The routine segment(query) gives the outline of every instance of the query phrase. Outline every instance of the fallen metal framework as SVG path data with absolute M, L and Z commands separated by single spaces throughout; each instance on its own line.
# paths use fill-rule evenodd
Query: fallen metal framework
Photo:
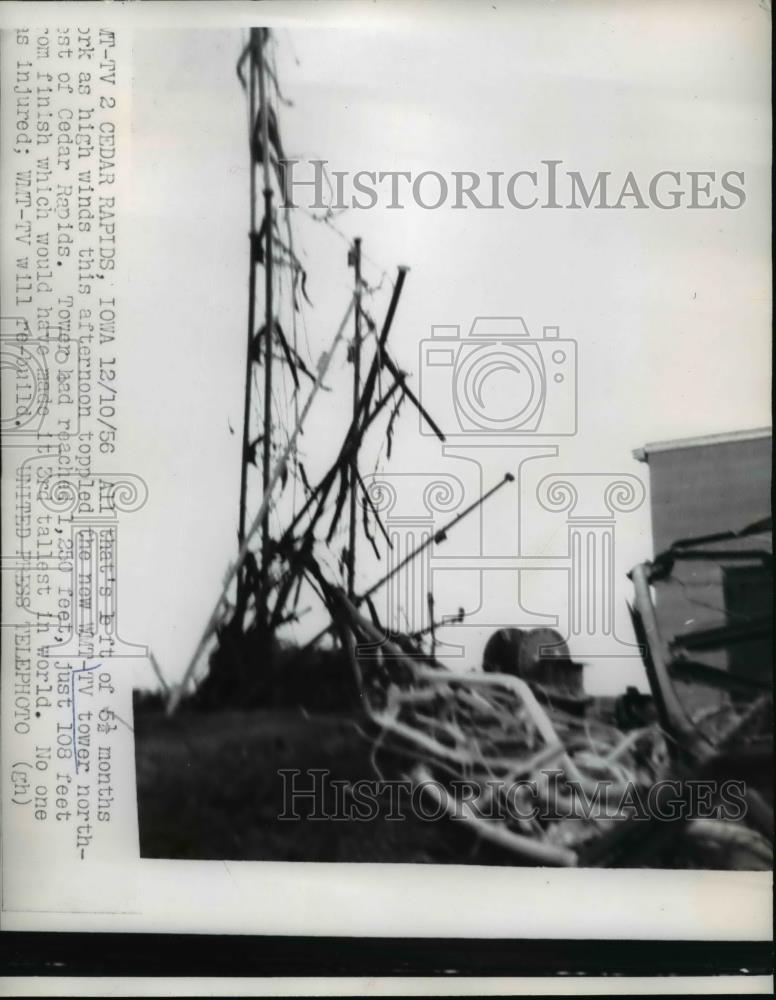
M 761 793 L 749 785 L 745 788 L 746 822 L 693 818 L 689 800 L 694 783 L 719 776 L 737 763 L 737 753 L 759 734 L 768 734 L 772 696 L 763 694 L 748 704 L 729 704 L 712 740 L 697 731 L 677 702 L 664 698 L 660 720 L 627 732 L 593 717 L 569 713 L 549 699 L 540 704 L 534 686 L 518 676 L 489 673 L 453 673 L 420 649 L 409 651 L 388 640 L 380 626 L 365 618 L 339 588 L 328 587 L 316 572 L 312 574 L 325 589 L 328 606 L 340 640 L 349 657 L 364 713 L 374 729 L 372 759 L 377 774 L 384 768 L 411 780 L 439 811 L 465 822 L 481 838 L 512 854 L 520 863 L 560 866 L 630 866 L 650 863 L 671 842 L 683 837 L 689 854 L 703 847 L 738 851 L 752 867 L 772 866 L 773 816 Z M 674 783 L 673 822 L 643 808 L 664 781 Z M 655 696 L 671 687 L 667 676 L 655 671 L 652 663 L 649 676 Z M 639 585 L 636 603 L 643 607 L 643 594 Z M 772 760 L 772 741 L 762 752 Z M 388 758 L 381 768 L 378 756 Z
M 458 810 L 476 833 L 528 863 L 558 866 L 576 866 L 581 847 L 612 821 L 600 819 L 592 805 L 607 780 L 607 798 L 623 797 L 629 782 L 646 784 L 638 769 L 647 766 L 650 779 L 658 772 L 664 747 L 659 731 L 654 729 L 626 735 L 604 723 L 588 721 L 541 705 L 528 682 L 508 674 L 454 673 L 420 656 L 412 657 L 385 638 L 380 629 L 362 616 L 340 591 L 331 592 L 331 605 L 362 688 L 364 711 L 378 731 L 374 748 L 405 761 L 404 774 L 450 814 Z M 445 793 L 452 782 L 464 783 L 475 792 L 462 802 Z M 360 661 L 357 653 L 360 642 L 379 649 L 378 662 Z M 539 814 L 558 813 L 556 822 L 530 816 L 532 791 L 539 798 Z M 370 687 L 363 668 L 373 674 L 389 672 L 389 683 Z

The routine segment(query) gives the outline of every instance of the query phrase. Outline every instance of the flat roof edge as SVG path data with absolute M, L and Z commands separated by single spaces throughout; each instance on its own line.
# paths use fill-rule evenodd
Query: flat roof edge
M 770 427 L 756 429 L 721 433 L 698 437 L 649 443 L 633 451 L 633 457 L 638 461 L 647 461 L 650 453 L 678 450 L 689 448 L 706 446 L 767 438 L 772 436 L 772 431 Z

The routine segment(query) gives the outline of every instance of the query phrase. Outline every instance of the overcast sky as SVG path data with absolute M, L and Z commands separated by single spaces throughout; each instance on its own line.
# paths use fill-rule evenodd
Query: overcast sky
M 650 179 L 659 170 L 745 172 L 746 204 L 737 211 L 397 210 L 382 207 L 337 215 L 339 234 L 299 213 L 293 222 L 313 306 L 299 316 L 299 348 L 315 362 L 346 307 L 353 273 L 344 265 L 348 239 L 362 236 L 367 282 L 393 276 L 399 263 L 411 266 L 390 342 L 401 366 L 418 378 L 420 344 L 436 324 L 460 325 L 465 333 L 477 315 L 522 316 L 535 338 L 544 326 L 559 326 L 561 337 L 575 340 L 579 359 L 579 433 L 554 440 L 559 455 L 532 462 L 523 479 L 524 555 L 564 556 L 567 542 L 565 517 L 536 510 L 535 489 L 542 476 L 561 473 L 628 473 L 647 481 L 647 468 L 631 458 L 645 442 L 763 426 L 769 423 L 769 15 L 755 2 L 430 5 L 416 18 L 378 11 L 371 22 L 362 9 L 355 26 L 293 25 L 276 31 L 274 48 L 282 90 L 294 107 L 281 107 L 281 130 L 287 155 L 327 159 L 331 170 L 505 171 L 538 169 L 543 159 L 562 160 L 564 169 Z M 149 506 L 121 528 L 121 631 L 127 640 L 149 643 L 170 679 L 181 676 L 235 551 L 247 305 L 248 172 L 246 103 L 233 68 L 248 33 L 237 30 L 137 32 L 134 39 L 130 300 L 122 359 L 126 470 L 139 472 L 150 484 Z M 350 370 L 340 355 L 330 387 L 302 441 L 311 470 L 324 468 L 350 407 Z M 475 485 L 467 468 L 418 433 L 418 421 L 408 406 L 396 429 L 394 457 L 386 472 L 447 472 Z M 651 554 L 648 502 L 634 514 L 619 515 L 616 530 L 616 621 L 622 638 L 631 639 L 624 601 L 631 595 L 625 571 Z M 568 602 L 564 572 L 524 574 L 523 604 L 536 612 L 559 614 L 562 628 Z M 640 665 L 632 658 L 595 661 L 587 674 L 590 690 L 615 690 L 643 680 Z M 514 574 L 486 587 L 497 622 L 514 625 Z M 486 530 L 509 538 L 517 494 L 504 495 L 487 508 Z M 480 456 L 485 487 L 505 472 L 503 454 Z M 368 306 L 377 320 L 384 314 L 391 286 L 385 281 Z M 471 551 L 471 524 L 445 554 Z M 363 587 L 382 569 L 365 558 L 359 576 Z M 365 472 L 381 457 L 379 438 L 364 456 Z M 487 629 L 471 637 L 471 660 L 478 659 Z M 431 410 L 446 412 L 443 398 L 424 400 Z M 462 591 L 439 583 L 453 603 Z M 469 602 L 473 582 L 460 578 Z

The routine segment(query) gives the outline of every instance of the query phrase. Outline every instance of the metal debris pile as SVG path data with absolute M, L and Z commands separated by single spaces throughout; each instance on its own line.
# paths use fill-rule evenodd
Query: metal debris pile
M 546 690 L 510 674 L 451 672 L 426 653 L 386 640 L 382 627 L 362 616 L 340 589 L 328 588 L 329 604 L 373 730 L 371 758 L 377 777 L 408 777 L 427 799 L 429 811 L 463 820 L 483 839 L 512 854 L 520 863 L 561 866 L 592 865 L 599 866 L 653 864 L 670 841 L 669 859 L 684 852 L 683 865 L 711 865 L 715 856 L 738 851 L 740 867 L 767 867 L 772 863 L 767 808 L 754 788 L 745 789 L 748 811 L 746 824 L 711 818 L 682 820 L 681 811 L 675 811 L 676 822 L 661 822 L 654 808 L 680 807 L 693 783 L 721 774 L 737 747 L 768 731 L 769 698 L 765 696 L 745 705 L 731 703 L 717 713 L 718 740 L 695 746 L 658 720 L 626 732 L 605 721 L 559 707 Z M 660 782 L 674 782 L 667 797 Z

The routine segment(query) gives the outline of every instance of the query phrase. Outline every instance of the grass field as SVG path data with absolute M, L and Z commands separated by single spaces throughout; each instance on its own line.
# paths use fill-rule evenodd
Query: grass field
M 336 712 L 313 712 L 299 708 L 199 711 L 185 709 L 169 720 L 160 709 L 135 706 L 135 741 L 140 847 L 142 857 L 193 859 L 347 862 L 460 863 L 487 865 L 516 865 L 516 856 L 477 837 L 468 824 L 446 820 L 425 820 L 409 809 L 406 797 L 400 818 L 392 818 L 384 797 L 373 819 L 337 818 L 349 801 L 346 786 L 361 779 L 376 780 L 370 754 L 373 745 L 360 730 L 355 717 L 342 709 Z M 655 867 L 761 868 L 760 854 L 736 855 L 732 856 L 691 848 L 690 853 L 672 850 L 651 860 Z M 297 802 L 295 810 L 286 793 L 290 779 L 279 772 L 296 768 L 296 786 L 307 790 L 315 780 L 310 770 L 327 771 L 326 782 L 319 776 L 323 793 L 317 801 L 325 818 L 309 819 L 310 802 Z M 402 773 L 407 761 L 381 753 L 380 763 L 391 777 Z M 297 811 L 300 819 L 279 819 L 282 813 Z M 728 777 L 742 777 L 735 767 Z M 327 782 L 341 782 L 339 789 Z
M 379 861 L 435 863 L 470 861 L 493 864 L 467 831 L 453 830 L 450 821 L 433 822 L 411 817 L 398 821 L 381 817 L 368 821 L 334 819 L 310 821 L 278 820 L 284 808 L 284 784 L 279 769 L 329 769 L 332 779 L 348 781 L 376 778 L 369 761 L 369 745 L 348 716 L 328 714 L 307 714 L 298 709 L 182 713 L 169 720 L 160 712 L 135 712 L 135 737 L 141 855 L 145 857 L 238 860 Z M 329 811 L 336 812 L 333 793 L 324 800 Z M 299 781 L 312 781 L 304 774 Z

